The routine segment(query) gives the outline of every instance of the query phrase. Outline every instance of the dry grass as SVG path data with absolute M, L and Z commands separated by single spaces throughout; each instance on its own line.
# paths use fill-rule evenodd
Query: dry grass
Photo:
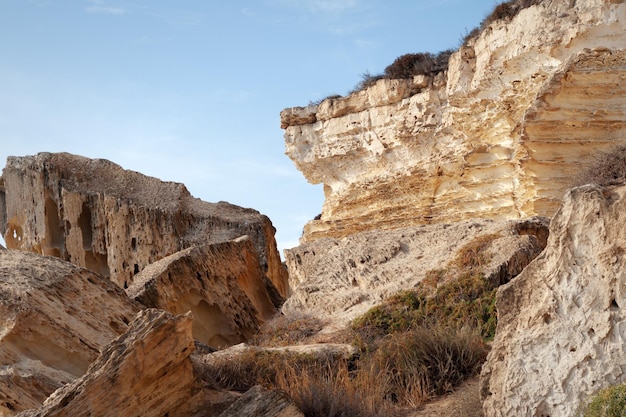
M 326 322 L 316 317 L 304 314 L 287 316 L 280 314 L 271 320 L 262 325 L 258 332 L 249 343 L 260 346 L 271 346 L 273 347 L 299 344 L 318 333 L 324 326 Z

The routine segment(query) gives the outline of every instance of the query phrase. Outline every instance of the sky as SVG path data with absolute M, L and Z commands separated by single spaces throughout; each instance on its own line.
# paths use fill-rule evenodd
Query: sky
M 0 0 L 0 167 L 4 167 L 7 156 L 33 155 L 39 152 L 68 152 L 93 158 L 105 158 L 129 169 L 164 180 L 184 183 L 194 196 L 210 202 L 225 201 L 260 211 L 272 220 L 280 250 L 297 245 L 304 224 L 321 212 L 323 201 L 322 185 L 309 184 L 286 155 L 279 114 L 283 108 L 306 105 L 332 94 L 346 95 L 366 72 L 377 74 L 404 53 L 434 52 L 458 47 L 463 36 L 477 25 L 499 1 L 493 0 L 154 0 Z

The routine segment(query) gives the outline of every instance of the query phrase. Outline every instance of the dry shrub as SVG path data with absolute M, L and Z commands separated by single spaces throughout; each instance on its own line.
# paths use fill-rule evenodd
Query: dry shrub
M 626 182 L 626 146 L 623 145 L 614 147 L 608 151 L 598 153 L 588 167 L 581 172 L 573 181 L 572 186 L 577 186 L 590 183 L 594 183 L 603 186 L 619 184 Z
M 385 399 L 397 404 L 416 406 L 435 396 L 442 395 L 451 391 L 468 377 L 473 376 L 479 371 L 486 358 L 487 346 L 475 331 L 464 329 L 457 330 L 439 327 L 414 329 L 410 331 L 391 335 L 381 341 L 372 355 L 365 361 L 368 375 L 386 375 L 388 379 L 385 385 Z
M 379 80 L 385 78 L 385 76 L 381 74 L 375 75 L 370 74 L 369 72 L 364 72 L 366 73 L 361 74 L 361 80 L 350 92 L 350 94 L 358 92 L 363 90 L 372 86 Z
M 261 346 L 286 346 L 300 343 L 318 333 L 325 326 L 325 321 L 313 316 L 305 314 L 287 315 L 280 314 L 262 325 L 257 334 L 253 338 L 249 343 Z
M 426 75 L 433 74 L 447 70 L 450 55 L 454 52 L 451 50 L 447 50 L 435 55 L 428 53 L 412 53 L 403 55 L 397 58 L 392 64 L 385 68 L 385 78 L 396 79 L 404 79 L 411 78 L 416 75 Z
M 491 257 L 488 252 L 488 249 L 492 241 L 501 236 L 497 234 L 486 234 L 477 237 L 461 248 L 458 252 L 453 264 L 460 270 L 468 270 L 485 267 L 491 259 Z

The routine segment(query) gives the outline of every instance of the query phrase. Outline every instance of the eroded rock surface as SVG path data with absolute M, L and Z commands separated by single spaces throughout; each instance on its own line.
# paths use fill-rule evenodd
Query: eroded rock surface
M 196 340 L 214 347 L 225 347 L 247 340 L 257 331 L 260 323 L 272 317 L 279 306 L 272 302 L 270 283 L 265 278 L 264 273 L 260 268 L 257 254 L 250 239 L 244 237 L 237 240 L 189 248 L 171 255 L 145 267 L 135 278 L 134 282 L 127 290 L 128 295 L 146 306 L 163 309 L 175 314 L 183 314 L 191 310 L 193 317 L 193 335 Z
M 147 265 L 183 249 L 203 244 L 227 241 L 245 235 L 250 237 L 258 254 L 260 267 L 284 297 L 288 292 L 286 274 L 282 267 L 274 238 L 274 229 L 269 219 L 252 209 L 246 209 L 226 203 L 209 203 L 193 198 L 182 184 L 162 181 L 125 169 L 107 160 L 91 159 L 64 153 L 41 153 L 35 156 L 9 157 L 0 182 L 0 220 L 5 219 L 0 225 L 8 248 L 24 250 L 58 257 L 97 272 L 123 287 L 130 285 L 136 275 Z
M 626 246 L 626 187 L 608 188 L 589 185 L 569 190 L 551 223 L 547 248 L 518 277 L 499 289 L 497 296 L 498 323 L 495 339 L 481 378 L 481 393 L 484 398 L 484 411 L 486 416 L 545 416 L 558 417 L 573 416 L 581 403 L 604 387 L 626 382 Z
M 413 80 L 381 80 L 368 89 L 343 98 L 329 99 L 316 106 L 287 109 L 281 113 L 281 124 L 285 131 L 286 152 L 310 183 L 324 183 L 326 197 L 320 219 L 309 222 L 304 231 L 303 242 L 329 237 L 337 238 L 368 230 L 391 229 L 419 224 L 455 222 L 470 218 L 515 219 L 538 215 L 551 217 L 580 166 L 591 159 L 593 154 L 626 140 L 626 5 L 623 1 L 601 0 L 578 1 L 553 0 L 523 9 L 511 20 L 496 21 L 452 55 L 448 71 L 433 77 L 418 76 Z
M 399 291 L 412 288 L 424 278 L 429 271 L 450 268 L 461 249 L 476 239 L 483 238 L 488 240 L 485 251 L 487 260 L 483 268 L 486 278 L 502 284 L 519 273 L 544 248 L 547 237 L 547 219 L 536 218 L 522 221 L 498 221 L 485 220 L 467 221 L 450 224 L 415 226 L 386 231 L 363 232 L 339 239 L 325 238 L 316 240 L 285 251 L 293 293 L 283 306 L 283 312 L 288 315 L 306 313 L 316 317 L 330 318 L 335 323 L 345 323 Z
M 10 250 L 1 250 L 0 255 L 0 415 L 10 415 L 21 410 L 40 406 L 48 395 L 61 386 L 83 375 L 89 365 L 98 355 L 101 349 L 126 329 L 140 307 L 137 303 L 131 301 L 119 287 L 92 272 L 56 258 Z
M 304 415 L 284 392 L 276 390 L 268 390 L 260 386 L 255 386 L 249 390 L 218 417 L 304 417 Z
M 190 356 L 194 350 L 194 341 L 192 337 L 192 321 L 190 315 L 174 316 L 162 310 L 148 309 L 139 313 L 126 332 L 106 347 L 84 376 L 54 392 L 40 409 L 19 413 L 22 417 L 64 416 L 162 416 L 166 415 L 182 417 L 216 415 L 230 405 L 236 398 L 231 394 L 207 387 L 195 372 Z

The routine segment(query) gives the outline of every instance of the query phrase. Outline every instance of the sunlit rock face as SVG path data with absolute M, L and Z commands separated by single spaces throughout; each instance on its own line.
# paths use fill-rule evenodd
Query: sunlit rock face
M 123 287 L 129 286 L 140 271 L 147 265 L 183 249 L 202 244 L 222 242 L 248 234 L 257 252 L 260 268 L 274 284 L 283 297 L 288 293 L 286 274 L 282 267 L 274 236 L 275 231 L 269 219 L 256 211 L 224 203 L 208 203 L 192 197 L 183 184 L 161 181 L 121 167 L 107 160 L 87 158 L 69 154 L 40 153 L 34 156 L 9 157 L 0 180 L 0 220 L 5 220 L 0 224 L 8 248 L 24 250 L 58 257 L 94 271 Z
M 22 410 L 40 406 L 48 395 L 63 385 L 72 381 L 85 373 L 89 365 L 109 342 L 125 331 L 140 308 L 139 304 L 130 300 L 118 286 L 92 272 L 58 259 L 14 250 L 0 250 L 0 416 L 11 415 Z
M 306 224 L 302 241 L 312 241 L 324 237 L 341 237 L 368 230 L 392 229 L 411 225 L 460 221 L 468 218 L 515 219 L 534 215 L 551 216 L 579 168 L 597 152 L 626 141 L 626 4 L 621 1 L 597 0 L 582 1 L 557 0 L 544 2 L 522 10 L 510 21 L 496 21 L 452 55 L 448 71 L 433 77 L 418 76 L 411 80 L 380 80 L 372 87 L 346 97 L 326 100 L 317 106 L 287 109 L 281 113 L 281 125 L 285 130 L 286 153 L 310 182 L 324 184 L 326 198 L 320 218 Z
M 550 225 L 550 236 L 545 250 L 516 278 L 499 289 L 497 295 L 498 324 L 494 342 L 481 376 L 481 391 L 485 416 L 542 416 L 563 417 L 577 415 L 578 408 L 593 395 L 605 387 L 626 382 L 626 353 L 624 349 L 626 338 L 626 225 L 623 220 L 626 210 L 626 186 L 603 188 L 592 184 L 569 190 Z

